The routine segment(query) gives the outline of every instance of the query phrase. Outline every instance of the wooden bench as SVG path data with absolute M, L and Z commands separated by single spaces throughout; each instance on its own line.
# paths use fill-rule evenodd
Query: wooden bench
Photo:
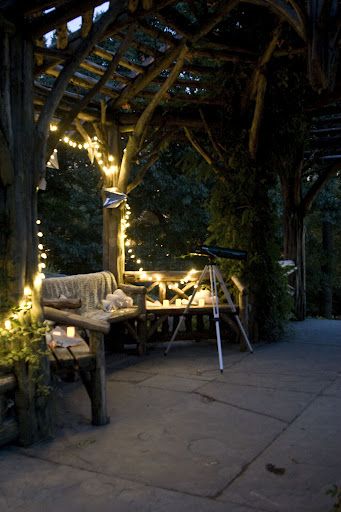
M 194 270 L 188 271 L 145 271 L 141 272 L 133 271 L 127 271 L 124 275 L 124 280 L 133 283 L 142 283 L 147 287 L 146 302 L 146 341 L 169 341 L 187 304 L 176 305 L 180 299 L 188 300 L 201 275 L 201 271 Z M 177 339 L 197 339 L 215 337 L 215 324 L 210 303 L 203 306 L 192 305 L 186 316 L 184 332 L 179 332 Z M 249 320 L 248 315 L 249 308 L 247 287 L 236 277 L 232 276 L 231 281 L 233 285 L 235 298 L 239 316 L 247 333 Z M 222 303 L 220 307 L 220 316 L 226 328 L 226 333 L 229 337 L 234 336 L 235 340 L 239 341 L 241 350 L 246 350 L 244 340 L 235 321 L 235 317 L 229 305 Z
M 42 298 L 45 318 L 59 325 L 73 326 L 84 331 L 84 337 L 87 341 L 83 341 L 78 345 L 66 348 L 50 348 L 50 361 L 52 371 L 60 373 L 71 367 L 78 371 L 91 402 L 92 420 L 93 425 L 104 425 L 108 423 L 109 419 L 107 414 L 105 364 L 104 336 L 110 333 L 111 325 L 123 321 L 128 325 L 131 333 L 135 333 L 136 342 L 144 348 L 144 337 L 139 338 L 139 324 L 145 321 L 145 290 L 144 286 L 122 285 L 119 288 L 132 298 L 134 303 L 132 307 L 119 309 L 107 314 L 97 309 L 97 305 L 110 293 L 114 292 L 117 287 L 114 275 L 109 272 L 98 272 L 98 273 L 49 278 L 43 281 Z M 66 304 L 70 306 L 73 300 L 77 304 L 77 300 L 80 300 L 80 307 L 76 310 L 72 308 L 58 309 L 61 297 L 66 297 Z

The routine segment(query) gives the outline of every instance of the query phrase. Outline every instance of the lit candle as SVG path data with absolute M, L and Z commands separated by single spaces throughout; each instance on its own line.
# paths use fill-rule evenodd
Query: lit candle
M 175 302 L 177 307 L 181 307 L 182 303 L 181 299 L 176 299 L 176 301 Z
M 205 299 L 203 298 L 199 298 L 199 307 L 204 307 L 205 305 Z
M 67 337 L 75 337 L 75 327 L 73 326 L 68 326 L 67 329 Z
M 165 307 L 169 307 L 169 300 L 165 299 L 163 301 L 163 306 Z

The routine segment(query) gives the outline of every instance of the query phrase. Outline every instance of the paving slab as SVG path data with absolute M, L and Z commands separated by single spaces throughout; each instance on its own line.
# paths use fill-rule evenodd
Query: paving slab
M 197 392 L 224 403 L 247 410 L 267 415 L 285 422 L 289 422 L 303 410 L 311 401 L 315 395 L 307 392 L 292 391 L 288 391 L 281 389 L 273 389 L 233 384 L 229 382 L 220 382 L 214 381 L 200 387 Z
M 33 459 L 18 455 L 9 450 L 5 450 L 0 455 L 0 471 L 2 475 L 0 493 L 0 511 L 5 512 L 59 512 L 63 510 L 73 512 L 93 512 L 97 510 L 104 512 L 162 512 L 166 511 L 189 512 L 226 512 L 226 507 L 235 512 L 250 512 L 257 510 L 246 506 L 230 503 L 225 503 L 148 486 L 118 478 L 109 477 L 91 470 L 85 470 L 61 464 L 56 465 L 48 461 Z
M 175 343 L 166 359 L 161 345 L 144 358 L 108 356 L 108 405 L 111 423 L 103 428 L 90 425 L 90 403 L 81 383 L 61 384 L 58 397 L 58 417 L 55 439 L 38 444 L 28 449 L 12 448 L 0 451 L 0 512 L 26 511 L 31 512 L 68 510 L 78 512 L 94 511 L 128 512 L 193 512 L 329 512 L 334 501 L 324 493 L 334 484 L 341 485 L 341 321 L 309 320 L 293 324 L 286 338 L 280 343 L 257 346 L 254 354 L 240 353 L 237 345 L 223 346 L 225 368 L 222 376 L 218 370 L 216 343 Z
M 111 426 L 90 431 L 86 429 L 29 450 L 25 452 L 59 464 L 64 463 L 84 469 L 90 467 L 95 471 L 100 471 L 107 474 L 200 496 L 213 496 L 220 492 L 226 482 L 242 469 L 244 465 L 272 441 L 283 430 L 283 422 L 251 412 L 236 409 L 188 392 L 172 391 L 120 382 L 121 383 L 109 383 L 109 409 L 112 419 Z M 240 425 L 251 425 L 253 429 L 243 429 Z
M 239 478 L 226 488 L 219 498 L 221 500 L 235 501 L 242 504 L 261 508 L 269 512 L 285 511 L 291 510 L 303 512 L 327 512 L 332 509 L 333 501 L 325 492 L 335 484 L 340 485 L 341 477 L 341 398 L 332 398 L 321 396 L 303 412 L 301 416 L 282 433 Z

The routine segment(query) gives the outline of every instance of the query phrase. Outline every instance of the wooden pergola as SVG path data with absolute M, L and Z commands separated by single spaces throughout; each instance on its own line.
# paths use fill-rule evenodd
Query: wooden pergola
M 338 82 L 338 51 L 341 20 L 337 2 L 286 0 L 188 0 L 181 2 L 174 0 L 112 0 L 103 6 L 104 12 L 98 17 L 94 17 L 94 9 L 104 3 L 99 0 L 1 0 L 0 5 L 0 27 L 2 72 L 0 78 L 1 127 L 0 134 L 0 208 L 7 221 L 8 230 L 0 235 L 4 246 L 3 269 L 9 301 L 18 300 L 25 285 L 34 286 L 34 278 L 37 272 L 36 213 L 36 191 L 46 171 L 46 163 L 61 137 L 67 132 L 73 134 L 86 145 L 91 158 L 96 160 L 103 174 L 103 188 L 116 187 L 119 192 L 128 193 L 140 183 L 148 169 L 157 159 L 160 147 L 168 140 L 185 137 L 211 166 L 213 172 L 220 173 L 211 157 L 197 141 L 195 133 L 205 132 L 209 139 L 221 101 L 211 83 L 216 71 L 223 65 L 231 73 L 236 63 L 245 63 L 253 70 L 248 90 L 249 100 L 253 106 L 253 114 L 249 129 L 248 149 L 252 158 L 256 158 L 267 85 L 267 66 L 272 59 L 294 58 L 298 55 L 306 55 L 307 73 L 312 89 L 319 94 L 320 106 L 335 104 L 341 92 Z M 104 214 L 103 240 L 104 244 L 103 267 L 113 271 L 121 281 L 124 268 L 124 249 L 121 226 L 122 209 L 105 209 Z M 256 18 L 267 17 L 265 44 L 252 48 L 243 46 L 243 38 L 238 36 L 241 26 L 234 22 L 234 15 L 251 10 Z M 327 129 L 328 143 L 324 159 L 340 153 L 337 146 L 330 152 L 331 133 L 338 118 L 333 115 L 318 122 L 316 129 L 322 146 Z M 81 27 L 76 31 L 68 33 L 67 22 L 81 16 Z M 56 28 L 56 45 L 48 46 L 44 36 Z M 133 180 L 131 169 L 139 161 L 143 162 Z
M 26 286 L 32 290 L 31 322 L 41 319 L 40 292 L 41 279 L 38 265 L 37 192 L 45 175 L 47 162 L 61 139 L 66 136 L 78 140 L 102 171 L 103 188 L 115 188 L 119 193 L 129 194 L 142 180 L 148 170 L 157 160 L 160 149 L 169 141 L 185 140 L 204 158 L 217 179 L 225 179 L 224 160 L 212 134 L 222 104 L 221 91 L 215 81 L 216 74 L 223 69 L 226 76 L 232 76 L 236 65 L 245 65 L 248 70 L 249 82 L 244 96 L 251 115 L 247 116 L 247 143 L 244 150 L 255 160 L 262 135 L 262 115 L 267 98 L 268 70 L 274 59 L 304 58 L 312 95 L 311 108 L 316 114 L 311 147 L 321 161 L 329 162 L 303 198 L 300 186 L 301 174 L 292 175 L 292 191 L 288 203 L 301 214 L 309 208 L 314 197 L 331 175 L 337 171 L 341 153 L 339 101 L 341 97 L 338 64 L 341 18 L 337 1 L 258 0 L 112 0 L 104 4 L 101 0 L 0 0 L 0 51 L 2 67 L 0 81 L 0 310 L 20 304 Z M 124 243 L 122 227 L 123 208 L 103 209 L 103 268 L 114 272 L 121 283 L 124 269 Z M 34 420 L 28 431 L 36 429 L 30 372 L 23 363 L 19 368 L 28 386 L 22 385 L 24 409 Z M 245 13 L 262 28 L 261 37 L 251 46 L 243 36 L 243 17 Z M 80 18 L 80 29 L 68 32 L 67 22 Z M 42 405 L 40 423 L 48 426 L 48 408 Z M 212 147 L 213 154 L 199 141 L 203 133 Z M 45 35 L 56 29 L 55 44 L 51 45 Z M 303 276 L 303 267 L 298 260 L 298 276 Z M 101 16 L 95 16 L 95 8 L 102 5 Z M 15 378 L 11 377 L 10 387 L 15 385 Z

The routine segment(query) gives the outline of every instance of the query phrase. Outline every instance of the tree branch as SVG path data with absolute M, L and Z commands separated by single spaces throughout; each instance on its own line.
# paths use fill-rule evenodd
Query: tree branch
M 124 191 L 126 190 L 128 180 L 133 160 L 135 157 L 140 146 L 142 136 L 148 123 L 161 99 L 174 82 L 182 68 L 187 52 L 187 48 L 184 42 L 177 48 L 178 55 L 178 59 L 175 65 L 164 84 L 162 85 L 149 104 L 144 110 L 136 124 L 134 132 L 129 138 L 127 145 L 125 149 L 120 171 L 118 186 L 119 190 Z
M 315 199 L 319 193 L 326 184 L 332 177 L 336 175 L 339 170 L 341 170 L 341 162 L 339 162 L 327 168 L 321 173 L 316 181 L 312 185 L 306 194 L 302 201 L 302 208 L 305 215 L 310 209 Z
M 216 152 L 221 160 L 224 161 L 224 157 L 218 146 L 215 142 L 213 138 L 212 132 L 206 120 L 203 112 L 202 109 L 199 109 L 200 116 L 204 126 L 206 130 L 210 140 L 213 148 Z
M 127 49 L 131 40 L 135 29 L 135 25 L 130 25 L 126 38 L 125 38 L 118 49 L 116 54 L 112 59 L 105 72 L 95 85 L 74 107 L 62 120 L 58 125 L 58 132 L 50 137 L 48 145 L 48 149 L 52 150 L 55 146 L 58 140 L 76 117 L 89 103 L 105 84 L 112 75 L 119 64 L 120 59 Z
M 69 81 L 73 74 L 80 64 L 83 59 L 88 55 L 92 48 L 99 40 L 109 24 L 113 21 L 120 9 L 120 0 L 115 0 L 115 5 L 100 18 L 97 22 L 93 24 L 92 28 L 87 38 L 82 41 L 79 46 L 74 55 L 66 61 L 64 67 L 56 80 L 43 108 L 40 114 L 37 126 L 37 132 L 43 136 L 48 130 L 48 126 L 59 103 L 63 95 Z
M 125 87 L 120 96 L 114 101 L 113 106 L 114 108 L 118 108 L 128 101 L 149 84 L 153 79 L 159 75 L 161 71 L 168 68 L 171 64 L 177 57 L 183 46 L 183 43 L 180 43 L 180 45 L 176 46 L 172 51 L 168 53 L 162 58 L 158 61 L 154 61 L 154 64 L 149 68 L 147 73 L 142 75 L 138 76 L 130 87 Z
M 258 79 L 258 86 L 256 99 L 254 113 L 249 135 L 249 151 L 252 158 L 255 159 L 256 157 L 258 146 L 260 130 L 264 107 L 264 103 L 267 83 L 267 80 L 264 74 L 261 74 Z
M 193 147 L 202 157 L 205 161 L 209 164 L 216 175 L 220 180 L 225 181 L 226 178 L 215 164 L 212 158 L 200 144 L 196 139 L 191 131 L 186 127 L 184 127 L 184 129 L 186 136 Z
M 78 0 L 69 0 L 71 1 L 65 2 L 54 10 L 48 13 L 33 19 L 33 20 L 25 25 L 28 31 L 34 38 L 39 37 L 59 26 L 85 13 L 94 7 L 103 3 L 101 0 L 82 0 L 81 2 Z
M 169 132 L 171 133 L 166 134 L 163 138 L 159 139 L 158 143 L 155 145 L 147 162 L 140 168 L 135 177 L 133 181 L 128 185 L 127 190 L 127 195 L 138 186 L 142 183 L 145 175 L 150 167 L 158 160 L 161 147 L 174 136 L 174 132 Z

